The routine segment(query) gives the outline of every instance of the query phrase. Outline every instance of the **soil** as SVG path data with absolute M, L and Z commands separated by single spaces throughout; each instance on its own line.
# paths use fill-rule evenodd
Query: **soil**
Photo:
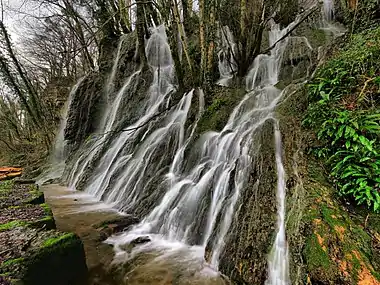
M 0 194 L 0 209 L 11 206 L 16 206 L 24 204 L 25 202 L 30 200 L 36 196 L 38 192 L 34 191 L 33 192 L 30 185 L 23 184 L 25 185 L 14 184 L 10 190 L 1 191 Z
M 8 231 L 0 232 L 0 264 L 5 261 L 11 259 L 21 258 L 26 252 L 29 248 L 37 247 L 42 243 L 40 242 L 46 240 L 49 238 L 56 237 L 59 235 L 55 230 L 49 231 L 42 231 L 38 229 L 28 228 L 24 228 L 20 227 Z
M 39 220 L 43 218 L 47 215 L 45 209 L 39 205 L 28 205 L 26 206 L 18 206 L 6 208 L 0 210 L 0 222 L 1 224 L 5 224 L 14 221 L 20 221 L 31 222 Z

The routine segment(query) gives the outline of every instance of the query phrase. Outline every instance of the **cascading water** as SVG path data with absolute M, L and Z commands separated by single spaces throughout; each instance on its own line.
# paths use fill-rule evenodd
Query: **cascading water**
M 285 216 L 286 212 L 285 207 L 286 185 L 285 178 L 285 172 L 282 160 L 282 149 L 281 134 L 278 121 L 275 121 L 275 145 L 276 155 L 277 177 L 277 199 L 278 209 L 277 232 L 274 244 L 269 258 L 268 279 L 266 283 L 268 285 L 283 285 L 290 284 L 289 277 L 289 263 L 288 248 L 286 239 L 285 224 Z
M 334 22 L 335 14 L 334 0 L 323 0 L 322 17 L 322 29 L 329 33 L 330 33 L 334 36 L 338 36 L 343 34 L 345 30 L 344 27 L 340 26 L 336 23 Z
M 81 77 L 78 81 L 72 88 L 70 92 L 69 97 L 67 101 L 64 106 L 57 135 L 55 140 L 53 152 L 50 158 L 50 168 L 47 173 L 45 173 L 41 176 L 37 178 L 37 184 L 41 185 L 47 181 L 54 179 L 60 178 L 64 172 L 66 156 L 67 155 L 66 148 L 66 143 L 64 137 L 64 131 L 66 127 L 67 121 L 67 117 L 71 102 L 73 97 L 77 91 L 79 87 L 85 78 L 86 77 Z
M 326 21 L 331 22 L 334 18 L 334 0 L 323 0 L 323 16 Z
M 131 213 L 146 196 L 145 190 L 152 181 L 159 181 L 155 190 L 161 194 L 152 202 L 156 204 L 140 223 L 121 236 L 112 237 L 108 241 L 114 245 L 119 254 L 125 254 L 123 245 L 131 242 L 140 236 L 149 235 L 151 242 L 134 248 L 130 256 L 147 251 L 163 251 L 164 256 L 175 256 L 186 251 L 188 258 L 181 257 L 181 261 L 207 267 L 204 258 L 206 248 L 209 253 L 209 262 L 214 269 L 218 268 L 219 260 L 232 219 L 233 213 L 240 194 L 246 185 L 252 162 L 250 150 L 254 143 L 253 134 L 258 131 L 265 122 L 274 121 L 273 111 L 281 97 L 282 92 L 274 87 L 278 80 L 278 75 L 287 39 L 277 44 L 269 55 L 263 55 L 256 59 L 247 81 L 247 89 L 251 90 L 234 110 L 227 124 L 221 132 L 209 132 L 202 135 L 190 151 L 194 156 L 193 163 L 186 165 L 183 161 L 184 153 L 193 137 L 196 121 L 189 133 L 185 127 L 188 114 L 195 91 L 185 95 L 175 107 L 166 114 L 158 124 L 152 123 L 146 128 L 137 129 L 134 133 L 126 132 L 119 135 L 102 157 L 87 191 Z M 145 124 L 170 97 L 170 92 L 173 88 L 173 71 L 169 49 L 163 27 L 159 27 L 151 36 L 146 49 L 149 63 L 154 71 L 153 83 L 149 91 L 150 95 L 146 109 L 146 114 L 127 129 L 133 129 Z M 274 44 L 288 29 L 281 30 L 274 23 L 270 36 L 270 43 Z M 171 157 L 172 163 L 167 171 L 157 154 L 162 153 L 162 147 L 166 156 Z M 279 219 L 279 242 L 285 243 L 283 219 Z M 138 146 L 130 146 L 130 141 L 135 141 L 140 131 Z M 285 209 L 281 207 L 278 214 L 284 216 Z M 284 197 L 280 195 L 279 200 L 284 204 Z M 284 276 L 283 285 L 288 281 Z M 273 247 L 277 255 L 277 246 Z M 155 171 L 150 170 L 153 164 Z M 285 179 L 279 175 L 279 180 Z M 121 149 L 127 148 L 127 152 Z
M 222 86 L 229 86 L 230 82 L 232 79 L 237 68 L 235 59 L 236 53 L 237 55 L 236 48 L 236 44 L 234 40 L 233 36 L 229 28 L 227 26 L 219 29 L 220 49 L 218 53 L 218 60 L 219 58 L 218 66 L 220 77 L 219 81 L 216 83 Z
M 129 76 L 121 88 L 110 101 L 104 119 L 100 138 L 81 153 L 69 177 L 72 188 L 85 174 L 86 168 L 100 155 L 84 190 L 127 213 L 134 214 L 137 210 L 142 216 L 141 222 L 123 234 L 109 238 L 108 242 L 113 244 L 118 256 L 131 258 L 142 252 L 159 252 L 159 258 L 170 258 L 190 266 L 195 266 L 203 272 L 217 272 L 223 250 L 240 194 L 245 190 L 254 158 L 251 149 L 259 149 L 255 136 L 266 122 L 272 122 L 275 127 L 275 145 L 276 153 L 278 216 L 276 237 L 269 262 L 267 285 L 289 285 L 287 244 L 285 234 L 285 175 L 282 160 L 281 136 L 278 123 L 274 117 L 274 111 L 284 92 L 275 87 L 279 80 L 280 69 L 289 38 L 278 41 L 296 24 L 297 20 L 284 30 L 272 21 L 268 44 L 273 47 L 269 54 L 258 55 L 246 79 L 247 94 L 234 110 L 224 128 L 219 132 L 206 132 L 195 141 L 195 131 L 203 110 L 203 90 L 192 90 L 175 103 L 171 95 L 175 90 L 175 77 L 173 64 L 164 26 L 155 27 L 146 45 L 146 55 L 153 74 L 153 81 L 144 100 L 143 115 L 128 127 L 116 132 L 120 123 L 118 113 L 122 111 L 122 105 L 136 81 L 141 75 L 140 69 Z M 108 93 L 112 89 L 122 43 L 120 43 L 112 72 L 107 85 Z M 134 246 L 131 252 L 126 252 L 125 246 L 142 236 L 149 236 L 150 242 Z M 195 119 L 188 124 L 192 103 L 198 95 L 199 109 Z M 226 79 L 230 78 L 233 68 L 220 58 L 220 67 L 225 71 Z M 191 159 L 183 160 L 191 155 Z

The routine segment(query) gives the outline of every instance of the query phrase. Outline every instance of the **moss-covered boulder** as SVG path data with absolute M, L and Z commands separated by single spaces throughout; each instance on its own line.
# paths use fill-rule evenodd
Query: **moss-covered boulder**
M 57 231 L 43 231 L 35 229 L 18 227 L 11 230 L 0 233 L 1 260 L 0 273 L 12 280 L 18 280 L 18 284 L 32 285 L 35 284 L 47 284 L 45 285 L 62 284 L 78 284 L 86 278 L 87 270 L 84 253 L 83 245 L 79 237 L 74 234 L 61 233 Z M 8 246 L 8 249 L 3 248 Z

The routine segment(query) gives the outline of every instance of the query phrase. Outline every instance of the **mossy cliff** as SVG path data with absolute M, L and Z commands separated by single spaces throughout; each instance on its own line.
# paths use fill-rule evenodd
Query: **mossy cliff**
M 0 213 L 1 218 L 0 225 L 0 274 L 3 284 L 18 284 L 27 285 L 42 284 L 49 285 L 78 284 L 86 278 L 87 270 L 82 242 L 76 235 L 69 233 L 62 233 L 56 230 L 55 223 L 51 209 L 44 201 L 44 196 L 35 184 L 21 185 L 15 184 L 13 180 L 0 183 L 1 208 Z
M 378 273 L 380 268 L 379 235 L 379 229 L 375 221 L 379 221 L 379 215 L 371 214 L 371 219 L 366 219 L 366 215 L 359 214 L 357 209 L 347 204 L 337 193 L 321 164 L 306 152 L 315 139 L 313 134 L 302 128 L 301 121 L 306 110 L 307 102 L 306 89 L 302 89 L 289 98 L 278 109 L 284 142 L 288 197 L 287 204 L 287 233 L 291 257 L 291 271 L 293 284 L 380 284 Z

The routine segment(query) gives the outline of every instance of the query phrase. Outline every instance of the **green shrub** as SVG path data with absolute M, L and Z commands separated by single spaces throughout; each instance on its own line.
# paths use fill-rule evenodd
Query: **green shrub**
M 380 112 L 379 108 L 380 82 L 380 28 L 353 36 L 353 40 L 317 71 L 317 76 L 308 86 L 310 104 L 303 124 L 315 130 L 319 144 L 312 152 L 323 160 L 330 172 L 331 176 L 338 187 L 340 194 L 353 196 L 358 204 L 365 203 L 376 211 L 380 210 Z

